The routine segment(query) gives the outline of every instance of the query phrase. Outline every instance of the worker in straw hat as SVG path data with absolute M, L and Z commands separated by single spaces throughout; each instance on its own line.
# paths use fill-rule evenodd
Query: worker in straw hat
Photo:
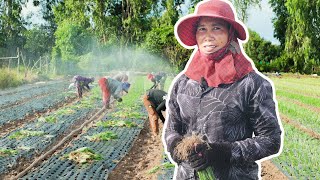
M 283 139 L 282 128 L 278 115 L 277 108 L 274 98 L 274 85 L 255 69 L 253 64 L 243 51 L 241 41 L 246 41 L 248 37 L 245 25 L 237 19 L 233 6 L 230 2 L 223 0 L 207 0 L 197 4 L 195 12 L 180 19 L 175 26 L 175 36 L 184 47 L 195 49 L 184 70 L 175 79 L 169 93 L 167 111 L 168 115 L 165 123 L 164 140 L 166 149 L 172 158 L 177 164 L 176 173 L 176 179 L 198 179 L 198 172 L 211 168 L 216 179 L 259 179 L 259 161 L 277 155 L 281 152 Z M 198 138 L 187 152 L 187 156 L 183 156 L 184 146 L 192 136 Z

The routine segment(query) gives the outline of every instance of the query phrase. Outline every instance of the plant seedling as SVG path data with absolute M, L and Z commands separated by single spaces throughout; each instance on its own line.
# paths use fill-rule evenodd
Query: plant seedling
M 97 126 L 108 127 L 130 127 L 128 128 L 132 127 L 136 127 L 138 125 L 134 122 L 133 122 L 126 120 L 127 121 L 121 120 L 110 120 L 108 121 L 101 121 L 97 122 Z
M 25 130 L 22 130 L 15 132 L 11 135 L 8 137 L 11 139 L 21 139 L 32 136 L 41 136 L 45 134 L 43 131 L 33 131 Z
M 9 156 L 17 154 L 19 152 L 16 150 L 10 149 L 6 149 L 0 148 L 0 157 Z
M 83 164 L 92 163 L 94 161 L 100 160 L 103 159 L 101 155 L 97 154 L 91 149 L 87 147 L 83 147 L 71 152 L 67 155 L 68 159 L 73 161 L 79 164 Z
M 116 134 L 110 131 L 107 131 L 100 133 L 90 136 L 84 136 L 91 141 L 108 141 L 113 139 L 117 139 L 119 137 Z

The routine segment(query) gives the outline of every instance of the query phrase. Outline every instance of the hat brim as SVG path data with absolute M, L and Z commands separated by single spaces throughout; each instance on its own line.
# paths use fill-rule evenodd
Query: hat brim
M 211 14 L 205 15 L 207 14 L 203 14 L 199 15 L 191 15 L 187 16 L 176 24 L 176 32 L 178 37 L 183 44 L 187 46 L 193 46 L 197 44 L 195 34 L 195 25 L 201 16 L 202 17 L 211 17 L 221 19 L 229 23 L 235 30 L 237 34 L 236 35 L 237 38 L 244 41 L 247 37 L 247 31 L 246 31 L 244 26 L 236 21 L 233 20 L 225 17 L 219 16 L 214 16 Z

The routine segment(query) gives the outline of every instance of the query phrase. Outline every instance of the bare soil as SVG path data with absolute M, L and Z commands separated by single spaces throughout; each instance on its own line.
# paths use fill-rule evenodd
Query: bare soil
M 153 140 L 150 130 L 149 126 L 149 122 L 146 122 L 137 140 L 128 154 L 121 160 L 113 171 L 109 175 L 108 180 L 117 180 L 121 179 L 126 180 L 157 180 L 157 176 L 160 172 L 153 174 L 149 174 L 148 171 L 153 168 L 160 165 L 164 150 L 160 135 Z M 289 179 L 270 161 L 263 161 L 262 164 L 262 170 L 261 175 L 263 180 L 284 180 Z
M 262 180 L 285 180 L 290 179 L 284 175 L 271 161 L 268 160 L 261 163 L 262 165 L 262 170 L 261 174 Z
M 157 173 L 152 174 L 148 173 L 149 170 L 161 164 L 162 157 L 164 152 L 160 134 L 156 137 L 152 136 L 149 126 L 149 121 L 147 120 L 141 132 L 129 153 L 121 160 L 113 171 L 109 175 L 108 180 L 120 180 L 118 179 L 127 180 L 157 180 Z M 160 124 L 160 133 L 162 128 L 162 124 Z
M 320 139 L 320 134 L 308 128 L 307 128 L 299 123 L 295 121 L 290 119 L 284 115 L 282 113 L 281 116 L 281 120 L 287 123 L 288 124 L 289 124 L 302 131 L 303 132 L 304 132 L 310 136 L 317 139 Z

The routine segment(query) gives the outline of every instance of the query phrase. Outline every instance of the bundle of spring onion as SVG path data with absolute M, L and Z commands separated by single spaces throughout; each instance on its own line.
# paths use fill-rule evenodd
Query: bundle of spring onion
M 190 136 L 184 137 L 177 145 L 174 151 L 175 156 L 184 161 L 186 161 L 188 157 L 192 152 L 196 144 L 204 143 L 200 136 L 193 134 Z M 211 166 L 210 166 L 205 169 L 197 172 L 198 175 L 200 180 L 214 180 L 216 179 L 214 175 L 213 170 Z

